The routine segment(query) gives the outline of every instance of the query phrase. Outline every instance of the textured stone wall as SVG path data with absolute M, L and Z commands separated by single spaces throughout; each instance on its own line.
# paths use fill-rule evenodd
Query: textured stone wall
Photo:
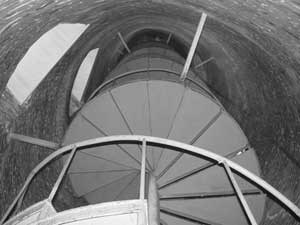
M 10 92 L 10 91 L 6 89 L 2 93 L 1 97 L 0 98 L 0 146 L 0 178 L 2 178 L 5 165 L 5 163 L 9 154 L 8 149 L 7 135 L 10 129 L 11 123 L 14 121 L 18 114 L 21 109 L 21 108 L 16 100 Z
M 263 177 L 300 207 L 300 120 L 299 116 L 300 110 L 299 102 L 300 96 L 300 40 L 300 6 L 297 0 L 282 1 L 260 0 L 253 1 L 235 0 L 222 1 L 216 0 L 162 0 L 158 1 L 140 0 L 81 1 L 77 0 L 45 1 L 29 1 L 5 0 L 0 2 L 0 91 L 5 90 L 6 83 L 19 61 L 33 43 L 45 32 L 60 22 L 79 22 L 92 24 L 89 28 L 53 69 L 35 91 L 27 107 L 21 110 L 18 118 L 14 120 L 13 130 L 20 133 L 60 143 L 69 122 L 68 112 L 70 92 L 75 75 L 80 63 L 88 51 L 96 47 L 100 48 L 98 67 L 96 71 L 98 76 L 103 76 L 114 66 L 111 62 L 117 44 L 116 33 L 120 30 L 125 37 L 139 28 L 157 28 L 178 34 L 186 45 L 191 42 L 201 11 L 206 11 L 209 16 L 197 53 L 204 59 L 213 56 L 216 60 L 204 66 L 207 76 L 207 83 L 244 130 L 252 146 L 256 149 L 261 165 Z M 8 152 L 3 162 L 0 174 L 0 216 L 12 200 L 26 176 L 34 166 L 51 151 L 12 141 L 9 146 L 2 140 L 1 151 Z M 270 200 L 267 204 L 264 225 L 278 224 L 297 225 L 283 210 Z M 50 187 L 57 170 L 46 171 L 38 182 L 37 195 L 29 195 L 28 202 L 42 198 Z M 64 208 L 81 202 L 69 193 L 65 193 L 66 199 L 60 203 Z M 94 78 L 96 87 L 102 79 Z

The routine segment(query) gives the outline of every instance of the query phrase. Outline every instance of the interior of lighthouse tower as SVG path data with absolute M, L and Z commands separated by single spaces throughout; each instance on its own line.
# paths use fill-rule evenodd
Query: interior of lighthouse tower
M 274 1 L 268 0 L 238 1 L 166 0 L 87 0 L 5 0 L 0 3 L 0 92 L 0 224 L 98 224 L 191 225 L 196 224 L 219 225 L 273 225 L 277 224 L 294 225 L 300 224 L 300 71 L 300 5 L 296 0 Z

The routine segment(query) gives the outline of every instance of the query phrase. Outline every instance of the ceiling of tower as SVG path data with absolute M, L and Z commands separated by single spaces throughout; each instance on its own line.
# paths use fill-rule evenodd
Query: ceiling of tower
M 300 182 L 298 178 L 300 171 L 300 115 L 300 5 L 298 0 L 255 0 L 251 1 L 239 0 L 112 0 L 91 0 L 87 1 L 75 0 L 2 0 L 0 4 L 0 69 L 1 73 L 0 88 L 2 95 L 0 101 L 3 114 L 16 114 L 1 117 L 1 124 L 11 121 L 13 130 L 19 133 L 60 143 L 71 120 L 68 113 L 71 93 L 75 77 L 85 57 L 91 50 L 99 48 L 83 99 L 87 99 L 100 84 L 107 79 L 107 75 L 116 67 L 126 54 L 126 50 L 120 41 L 119 32 L 132 50 L 150 41 L 160 45 L 170 37 L 169 47 L 185 57 L 191 44 L 201 13 L 206 12 L 208 17 L 196 51 L 196 56 L 191 67 L 202 79 L 227 110 L 243 129 L 251 144 L 256 150 L 260 163 L 263 177 L 299 206 L 300 202 Z M 17 65 L 28 50 L 40 37 L 60 23 L 79 23 L 89 25 L 82 35 L 53 67 L 31 95 L 26 108 L 19 107 L 9 92 L 5 90 L 8 80 L 15 70 Z M 0 216 L 7 206 L 31 169 L 51 151 L 17 142 L 6 143 L 4 137 L 0 153 Z M 296 224 L 278 205 L 270 200 L 264 217 L 264 224 Z M 50 187 L 53 173 L 45 170 L 44 176 L 48 179 L 41 179 L 43 186 L 40 196 L 30 194 L 27 201 L 35 201 L 43 195 L 43 191 Z M 213 59 L 200 68 L 194 69 L 197 64 L 212 57 Z M 69 197 L 63 204 L 76 204 L 76 199 Z M 1 137 L 5 135 L 6 127 L 1 125 Z

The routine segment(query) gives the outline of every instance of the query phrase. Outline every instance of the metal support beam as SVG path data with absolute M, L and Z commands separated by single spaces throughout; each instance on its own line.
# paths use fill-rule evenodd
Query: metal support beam
M 220 109 L 207 123 L 197 134 L 189 143 L 191 145 L 193 145 L 207 130 L 219 119 L 223 112 L 224 112 L 222 108 L 220 108 Z
M 36 145 L 43 147 L 44 147 L 55 150 L 59 148 L 60 147 L 59 144 L 45 140 L 40 139 L 27 136 L 19 134 L 13 133 L 9 133 L 8 136 L 8 140 L 12 139 L 26 143 Z
M 121 42 L 129 54 L 130 52 L 131 54 L 131 51 L 128 46 L 124 39 L 123 38 L 122 34 L 119 32 L 118 31 L 118 36 Z
M 108 136 L 109 135 L 97 126 L 91 121 L 82 113 L 79 110 L 79 113 L 85 121 L 86 121 L 93 127 L 102 135 L 104 136 Z M 132 159 L 138 163 L 139 164 L 141 164 L 141 162 L 132 155 L 125 149 L 124 149 L 121 145 L 117 144 L 118 148 L 122 151 Z M 84 154 L 87 154 L 85 151 Z M 93 156 L 95 157 L 94 154 Z
M 213 166 L 217 165 L 217 163 L 209 162 L 199 167 L 185 173 L 169 180 L 163 183 L 159 186 L 159 190 L 160 189 L 164 188 L 170 185 L 185 179 L 189 177 L 207 169 Z M 247 144 L 246 146 L 228 154 L 223 157 L 229 158 L 229 159 L 241 154 L 249 150 L 249 146 Z
M 183 89 L 180 100 L 177 107 L 176 111 L 172 119 L 171 125 L 168 131 L 167 138 L 166 136 L 167 140 L 169 138 L 172 131 L 174 127 L 175 121 L 177 117 L 179 111 L 182 105 L 187 88 L 188 87 L 183 87 Z M 161 158 L 164 153 L 164 150 L 166 149 L 162 149 L 159 156 L 157 161 L 157 165 L 159 165 L 160 161 Z M 161 175 L 162 177 L 164 173 L 164 171 L 167 169 L 165 168 L 157 177 L 157 179 L 160 179 Z
M 139 195 L 140 193 L 139 198 L 140 200 L 144 200 L 145 198 L 145 178 L 146 162 L 146 139 L 143 139 L 142 142 L 142 152 L 141 167 L 140 184 L 140 190 Z
M 238 185 L 231 170 L 226 161 L 223 161 L 222 163 L 224 166 L 226 172 L 233 187 L 241 204 L 244 211 L 247 217 L 251 224 L 252 225 L 257 225 L 257 224 L 256 220 L 251 211 L 249 206 L 248 205 L 246 200 L 243 195 L 243 194 Z
M 76 197 L 79 197 L 80 198 L 85 196 L 98 190 L 104 187 L 104 186 L 111 185 L 118 182 L 123 179 L 126 179 L 136 173 L 137 172 L 132 172 L 119 178 L 108 183 L 104 184 L 101 183 L 99 187 L 98 185 L 97 187 L 93 189 L 88 191 L 88 192 L 82 193 Z
M 127 128 L 131 135 L 135 134 L 133 132 L 133 131 L 130 126 L 128 121 L 127 121 L 125 116 L 116 100 L 111 91 L 109 91 L 110 96 L 121 117 Z M 153 169 L 150 163 L 146 157 L 146 162 L 150 170 L 154 170 Z M 142 150 L 140 146 L 139 144 L 138 147 L 139 148 L 141 152 Z
M 188 54 L 183 70 L 180 77 L 181 80 L 184 81 L 186 77 L 190 67 L 195 51 L 201 34 L 206 20 L 207 15 L 206 13 L 202 13 L 194 38 Z
M 179 194 L 168 194 L 162 195 L 160 196 L 160 200 L 175 200 L 194 199 L 198 199 L 215 198 L 219 198 L 236 196 L 236 193 L 232 190 L 228 191 L 210 192 L 193 193 Z M 250 189 L 248 190 L 244 190 L 242 191 L 243 195 L 259 195 L 263 192 L 257 189 Z
M 212 118 L 211 119 L 197 134 L 189 143 L 191 145 L 193 145 L 214 123 L 221 115 L 223 111 L 221 108 L 218 113 Z M 182 157 L 184 153 L 182 152 L 181 152 L 177 154 L 177 155 L 165 168 L 159 175 L 158 178 L 161 178 L 170 168 L 174 166 L 177 161 Z
M 69 175 L 78 174 L 95 174 L 95 173 L 99 174 L 104 173 L 119 172 L 128 172 L 139 171 L 136 169 L 119 169 L 121 170 L 115 169 L 117 170 L 99 170 L 83 171 L 71 171 L 68 173 Z
M 196 69 L 200 67 L 213 60 L 214 58 L 215 57 L 211 57 L 203 61 L 199 64 L 194 67 Z

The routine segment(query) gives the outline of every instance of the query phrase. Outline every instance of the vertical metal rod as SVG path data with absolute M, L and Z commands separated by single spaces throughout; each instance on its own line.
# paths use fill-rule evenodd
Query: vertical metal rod
M 124 39 L 123 38 L 122 34 L 119 32 L 118 31 L 118 35 L 123 45 L 129 54 L 130 52 L 131 54 L 131 51 L 128 46 Z
M 243 195 L 235 179 L 231 170 L 226 161 L 221 162 L 223 163 L 225 170 L 229 178 L 240 202 L 245 212 L 247 217 L 252 225 L 257 225 L 257 223 L 254 216 L 253 215 L 248 205 L 246 200 Z
M 52 202 L 53 199 L 56 194 L 58 189 L 61 184 L 64 177 L 71 163 L 76 152 L 77 147 L 75 146 L 74 146 L 67 161 L 66 161 L 62 170 L 52 190 L 48 198 L 49 202 Z
M 141 169 L 140 188 L 140 194 L 139 198 L 140 200 L 144 200 L 145 198 L 145 171 L 146 165 L 145 167 L 146 161 L 146 139 L 143 139 L 142 142 L 142 158 Z
M 206 20 L 207 14 L 203 12 L 200 19 L 193 41 L 188 54 L 183 70 L 180 77 L 181 80 L 185 80 L 186 77 L 190 67 L 195 51 L 201 34 Z

